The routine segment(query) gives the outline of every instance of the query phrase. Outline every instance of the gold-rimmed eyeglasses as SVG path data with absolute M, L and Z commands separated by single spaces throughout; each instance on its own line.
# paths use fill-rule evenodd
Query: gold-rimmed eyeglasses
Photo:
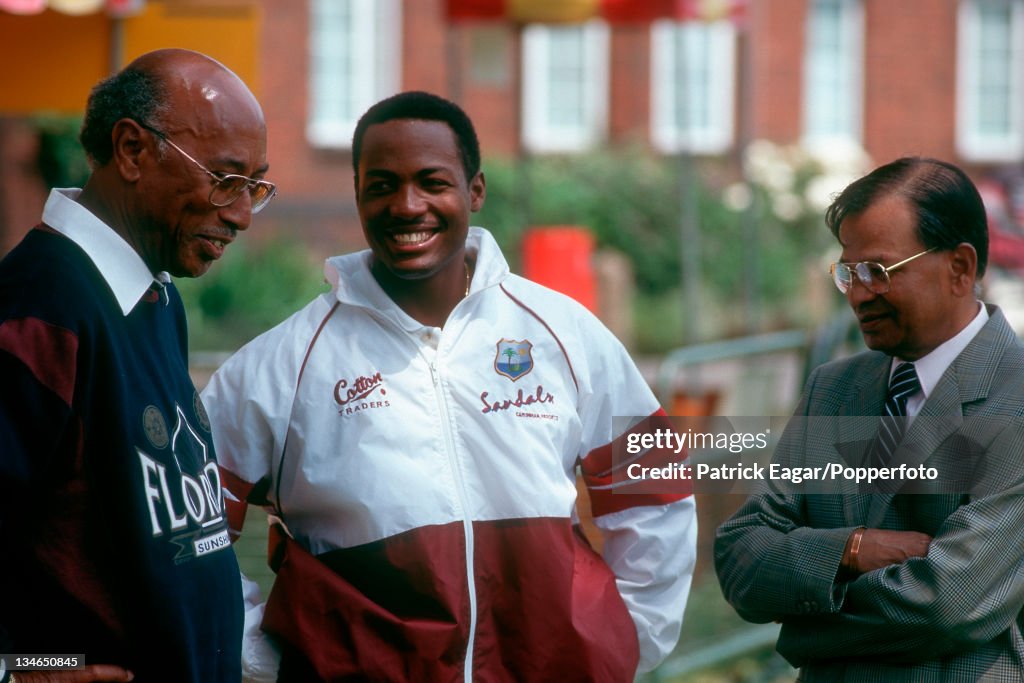
M 875 262 L 864 261 L 855 263 L 836 262 L 830 265 L 830 273 L 834 283 L 841 293 L 847 293 L 853 285 L 854 276 L 869 291 L 876 294 L 884 294 L 888 292 L 891 286 L 890 273 L 919 257 L 936 250 L 936 247 L 920 252 L 891 266 L 887 267 Z
M 176 144 L 164 133 L 142 122 L 138 122 L 140 126 L 151 132 L 169 145 L 209 176 L 213 182 L 209 198 L 210 203 L 218 207 L 228 206 L 238 199 L 244 191 L 248 191 L 251 199 L 251 210 L 254 215 L 262 210 L 276 194 L 276 186 L 270 182 L 237 174 L 212 172 Z

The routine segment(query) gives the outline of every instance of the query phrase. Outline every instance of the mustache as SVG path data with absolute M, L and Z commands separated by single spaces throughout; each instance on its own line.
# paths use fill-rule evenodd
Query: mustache
M 230 228 L 224 228 L 218 227 L 216 228 L 203 229 L 197 233 L 195 233 L 204 237 L 216 239 L 228 242 L 233 242 L 237 235 L 237 230 Z
M 878 301 L 874 301 L 861 304 L 854 308 L 854 313 L 858 320 L 868 319 L 891 314 L 893 311 L 892 307 Z

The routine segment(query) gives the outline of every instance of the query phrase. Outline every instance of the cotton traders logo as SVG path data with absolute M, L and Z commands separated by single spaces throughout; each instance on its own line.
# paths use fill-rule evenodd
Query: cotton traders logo
M 217 464 L 210 456 L 208 444 L 190 424 L 180 406 L 176 406 L 176 422 L 170 441 L 170 457 L 155 458 L 141 449 L 137 449 L 141 467 L 142 489 L 148 508 L 153 538 L 170 533 L 170 542 L 178 547 L 174 562 L 179 563 L 229 547 L 230 543 L 224 516 L 223 491 Z
M 501 339 L 497 344 L 497 348 L 494 366 L 497 373 L 515 381 L 532 371 L 534 364 L 531 352 L 533 344 L 527 340 L 519 341 Z
M 360 376 L 350 381 L 346 379 L 340 379 L 336 384 L 334 390 L 334 399 L 339 407 L 339 414 L 345 416 L 351 415 L 364 410 L 385 407 L 390 407 L 390 401 L 386 399 L 387 391 L 383 385 L 383 378 L 381 372 L 367 376 Z

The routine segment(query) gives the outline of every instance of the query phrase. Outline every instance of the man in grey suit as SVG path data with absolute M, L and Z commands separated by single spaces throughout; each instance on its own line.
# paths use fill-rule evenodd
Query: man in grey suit
M 782 623 L 777 650 L 801 671 L 801 681 L 1024 681 L 1024 425 L 1024 350 L 998 308 L 979 303 L 976 285 L 986 268 L 988 241 L 985 212 L 976 188 L 958 167 L 933 159 L 903 158 L 879 168 L 848 186 L 828 209 L 825 220 L 842 247 L 841 259 L 831 269 L 836 286 L 846 295 L 870 351 L 821 366 L 812 374 L 776 455 L 804 464 L 838 458 L 867 467 L 925 466 L 940 476 L 933 481 L 887 481 L 881 490 L 840 483 L 824 495 L 767 481 L 716 533 L 716 568 L 726 599 L 749 621 Z M 864 443 L 857 462 L 845 445 Z M 852 416 L 876 416 L 866 428 Z M 957 480 L 952 471 L 970 475 Z

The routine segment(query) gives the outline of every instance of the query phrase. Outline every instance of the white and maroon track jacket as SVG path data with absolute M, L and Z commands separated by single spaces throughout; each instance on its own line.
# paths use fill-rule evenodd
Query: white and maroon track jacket
M 351 585 L 357 601 L 368 601 L 388 617 L 343 621 L 346 633 L 323 636 L 343 640 L 352 651 L 348 669 L 374 680 L 626 680 L 657 665 L 676 644 L 694 568 L 697 530 L 693 498 L 685 493 L 631 494 L 612 484 L 612 443 L 640 419 L 663 416 L 660 406 L 621 344 L 595 317 L 572 299 L 512 274 L 491 234 L 472 227 L 467 244 L 468 259 L 476 261 L 470 294 L 454 308 L 443 329 L 422 326 L 397 307 L 371 277 L 369 251 L 330 258 L 324 268 L 333 289 L 238 351 L 214 376 L 203 394 L 230 497 L 244 502 L 257 484 L 283 509 L 294 538 L 329 562 Z M 602 560 L 575 529 L 578 465 L 588 486 L 595 523 L 603 535 Z M 297 378 L 312 337 L 322 327 L 297 388 Z M 287 447 L 286 464 L 278 483 L 278 465 Z

